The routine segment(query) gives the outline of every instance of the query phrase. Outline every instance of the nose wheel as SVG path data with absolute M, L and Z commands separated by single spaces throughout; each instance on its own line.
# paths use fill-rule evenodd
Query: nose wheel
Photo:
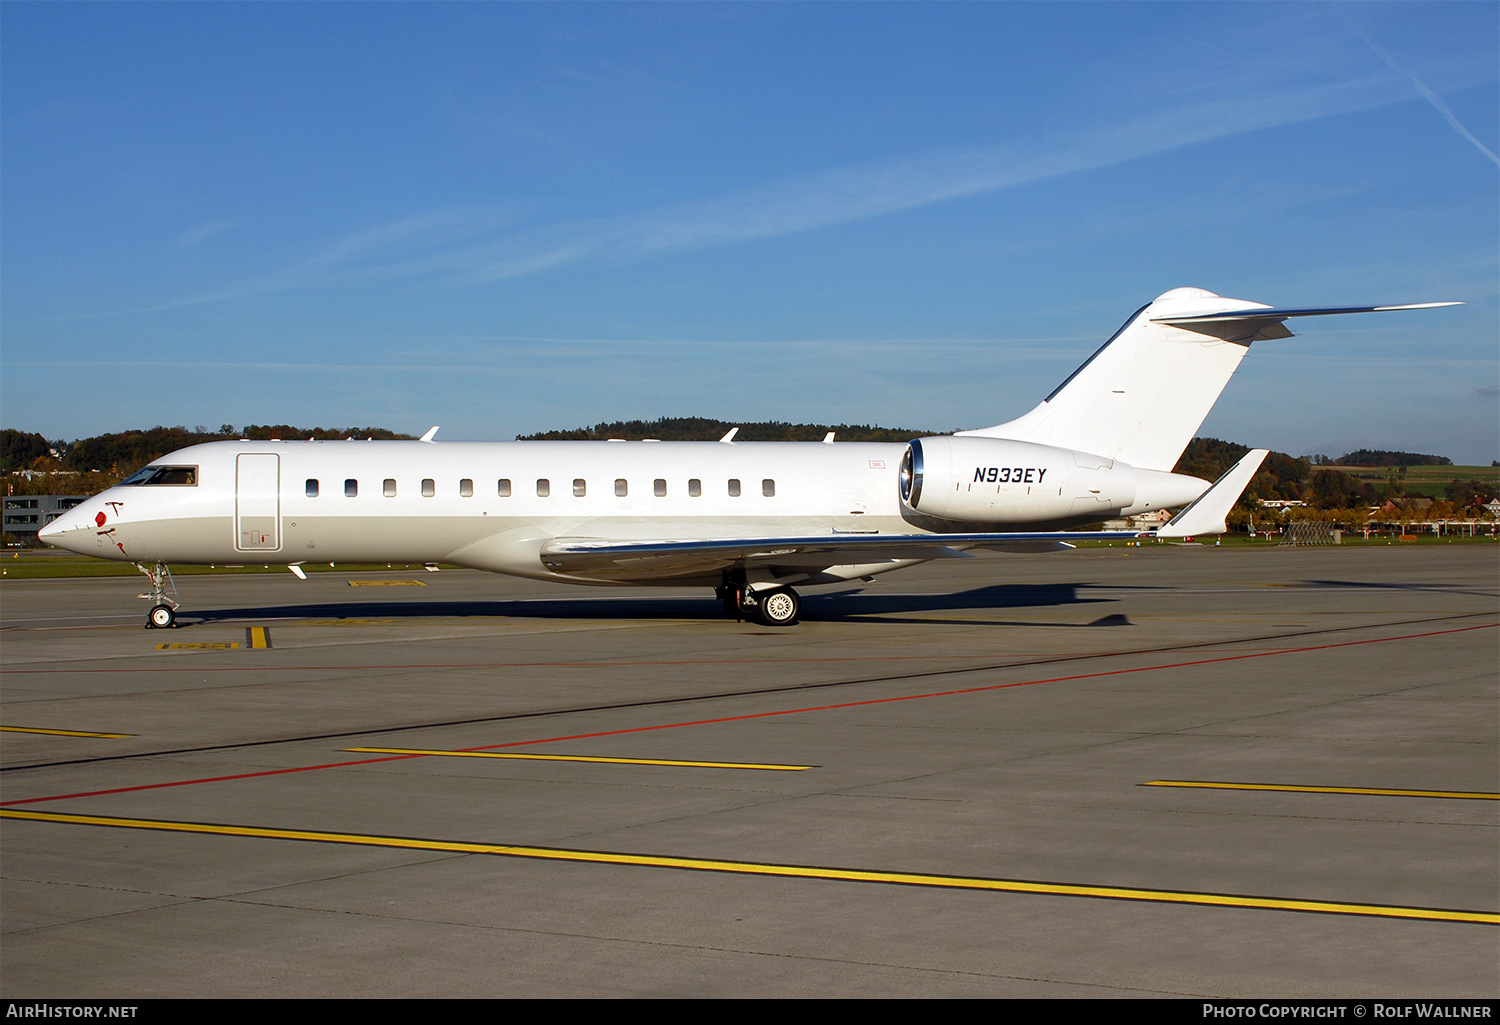
M 151 590 L 137 596 L 153 602 L 145 626 L 149 629 L 162 629 L 175 627 L 175 609 L 181 604 L 177 599 L 177 590 L 169 568 L 166 564 L 158 563 L 150 567 L 136 562 L 136 568 L 147 577 L 151 584 Z

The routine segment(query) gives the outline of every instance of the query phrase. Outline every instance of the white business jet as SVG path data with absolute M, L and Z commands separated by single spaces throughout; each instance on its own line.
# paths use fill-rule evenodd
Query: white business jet
M 1031 551 L 1062 549 L 1079 540 L 1143 536 L 1131 531 L 1078 532 L 1065 529 L 1164 508 L 1181 510 L 1153 536 L 1179 538 L 1216 533 L 1268 452 L 1253 449 L 1215 483 L 1170 472 L 1253 341 L 1291 337 L 1283 322 L 1293 317 L 1438 307 L 1457 303 L 1283 309 L 1179 287 L 1147 304 L 1033 410 L 1007 424 L 899 443 L 736 443 L 731 432 L 718 442 L 566 442 L 434 443 L 435 427 L 419 441 L 223 441 L 178 450 L 65 513 L 41 531 L 42 541 L 77 552 L 135 564 L 151 580 L 149 627 L 171 627 L 179 607 L 168 564 L 276 563 L 301 576 L 304 562 L 445 563 L 531 578 L 587 584 L 673 584 L 711 586 L 728 613 L 773 625 L 793 625 L 801 608 L 796 586 L 840 583 L 974 550 Z

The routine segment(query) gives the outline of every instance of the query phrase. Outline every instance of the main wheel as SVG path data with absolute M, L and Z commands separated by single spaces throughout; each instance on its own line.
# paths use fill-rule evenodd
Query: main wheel
M 790 588 L 776 588 L 759 595 L 759 618 L 768 626 L 790 626 L 797 622 L 800 609 L 800 599 L 796 592 Z
M 172 628 L 175 623 L 175 612 L 170 605 L 159 604 L 152 607 L 148 614 L 147 628 Z

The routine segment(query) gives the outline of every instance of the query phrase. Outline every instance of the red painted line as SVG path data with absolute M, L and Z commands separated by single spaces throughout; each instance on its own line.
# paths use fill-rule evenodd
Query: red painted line
M 1424 638 L 1494 628 L 1500 624 L 1484 624 L 1413 634 L 1265 651 L 1180 662 L 942 691 L 762 712 L 709 719 L 685 721 L 582 734 L 560 736 L 473 747 L 458 751 L 478 751 L 586 739 L 693 726 L 718 724 L 779 716 L 858 707 L 905 701 L 980 693 L 1033 685 L 1067 682 L 1206 665 L 1256 658 L 1336 649 L 1346 647 Z M 0 802 L 0 807 L 115 794 L 198 784 L 239 780 L 332 768 L 359 766 L 431 756 L 423 755 L 397 755 L 224 776 L 203 778 Z
M 330 763 L 215 777 L 201 778 L 110 789 L 0 802 L 1 807 L 76 798 L 100 796 L 197 784 L 240 780 L 314 770 L 365 765 L 425 756 L 419 755 L 399 755 L 353 761 Z
M 539 662 L 376 664 L 354 666 L 322 665 L 233 666 L 212 669 L 217 673 L 242 672 L 339 671 L 354 668 L 365 670 L 525 668 L 539 667 L 588 668 L 643 666 L 740 665 L 856 662 L 861 663 L 892 661 L 986 660 L 999 656 L 999 652 L 985 655 L 964 655 L 792 658 L 762 659 L 716 659 L 615 661 L 602 659 L 595 661 L 561 662 L 553 661 Z M 32 674 L 131 673 L 203 673 L 203 667 L 168 667 L 158 668 L 154 666 L 133 668 L 24 669 L 5 670 L 6 675 Z M 1097 657 L 1109 657 L 1123 652 L 1101 652 Z
M 1495 627 L 1500 624 L 1481 625 L 1386 638 L 1378 638 L 1288 649 L 1281 649 L 1182 662 L 1067 676 L 926 693 L 873 699 L 710 719 L 689 721 L 483 746 L 456 750 L 477 751 L 609 736 L 689 726 L 717 724 L 783 715 L 850 708 L 904 701 L 970 694 L 1033 685 L 1076 681 L 1112 676 L 1198 666 L 1267 656 L 1309 652 L 1398 640 L 1414 639 Z

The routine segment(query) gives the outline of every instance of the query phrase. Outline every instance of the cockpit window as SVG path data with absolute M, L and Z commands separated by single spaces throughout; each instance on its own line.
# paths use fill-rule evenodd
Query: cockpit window
M 196 486 L 198 466 L 148 466 L 122 482 L 123 485 L 161 485 Z

